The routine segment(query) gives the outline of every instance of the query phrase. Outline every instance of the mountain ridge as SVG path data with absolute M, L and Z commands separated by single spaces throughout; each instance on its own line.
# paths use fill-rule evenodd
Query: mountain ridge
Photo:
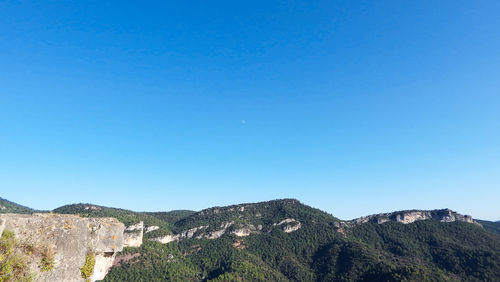
M 129 226 L 123 236 L 140 233 L 141 244 L 130 244 L 116 257 L 116 261 L 104 281 L 131 281 L 144 280 L 153 281 L 176 280 L 207 281 L 350 281 L 354 280 L 415 281 L 493 281 L 500 276 L 500 235 L 494 231 L 495 222 L 488 222 L 486 229 L 470 216 L 462 215 L 449 209 L 425 210 L 407 210 L 371 215 L 352 220 L 341 220 L 328 213 L 306 205 L 295 199 L 281 199 L 269 201 L 208 208 L 200 211 L 138 212 L 89 204 L 73 204 L 56 208 L 51 212 L 78 214 L 82 217 L 113 217 Z

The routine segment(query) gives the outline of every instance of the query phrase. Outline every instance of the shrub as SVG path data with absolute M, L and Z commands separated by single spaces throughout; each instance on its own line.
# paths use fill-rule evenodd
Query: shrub
M 52 270 L 54 267 L 54 258 L 55 254 L 53 248 L 47 246 L 43 248 L 42 249 L 41 253 L 42 257 L 40 264 L 41 271 L 43 272 Z
M 29 272 L 28 260 L 26 255 L 21 251 L 22 247 L 18 243 L 15 238 L 14 233 L 8 230 L 4 230 L 2 235 L 0 238 L 0 282 L 9 281 L 33 281 L 33 276 Z
M 90 278 L 92 276 L 94 267 L 95 265 L 95 255 L 92 253 L 88 253 L 86 257 L 84 266 L 81 269 L 80 267 L 82 279 L 83 278 L 87 280 L 85 281 L 90 281 L 89 277 Z

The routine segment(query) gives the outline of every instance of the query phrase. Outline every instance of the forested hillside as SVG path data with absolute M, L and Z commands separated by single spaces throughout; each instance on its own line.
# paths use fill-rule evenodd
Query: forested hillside
M 498 281 L 500 277 L 500 236 L 498 232 L 498 222 L 476 221 L 447 209 L 430 211 L 411 210 L 369 216 L 349 221 L 343 221 L 325 212 L 305 205 L 294 199 L 284 199 L 258 203 L 251 203 L 211 208 L 197 212 L 186 210 L 163 212 L 136 212 L 128 210 L 85 204 L 68 205 L 55 209 L 54 213 L 80 214 L 85 217 L 114 217 L 128 225 L 143 221 L 145 227 L 158 226 L 157 229 L 146 232 L 142 246 L 125 248 L 118 256 L 104 281 L 164 281 L 168 280 L 185 281 Z M 2 199 L 0 203 L 10 211 L 29 212 L 33 210 Z
M 166 244 L 147 241 L 139 248 L 129 248 L 124 251 L 135 258 L 112 268 L 106 279 L 107 281 L 144 280 L 153 281 L 176 280 L 241 281 L 351 281 L 355 280 L 364 281 L 495 281 L 500 275 L 500 236 L 486 231 L 480 225 L 463 222 L 441 222 L 432 219 L 406 224 L 395 222 L 376 223 L 368 222 L 349 227 L 331 215 L 304 205 L 295 200 L 278 200 L 268 202 L 211 208 L 188 216 L 175 222 L 172 229 L 175 233 L 201 226 L 209 226 L 205 229 L 196 231 L 192 237 Z M 232 224 L 223 235 L 214 240 L 197 237 L 225 226 L 228 222 Z M 277 224 L 286 219 L 300 221 L 300 228 L 291 232 Z M 238 236 L 230 231 L 250 226 L 263 226 L 252 230 L 248 236 Z
M 31 213 L 35 211 L 32 209 L 18 204 L 7 200 L 0 197 L 0 213 Z
M 500 221 L 491 221 L 481 220 L 477 220 L 484 228 L 486 230 L 495 233 L 500 234 Z

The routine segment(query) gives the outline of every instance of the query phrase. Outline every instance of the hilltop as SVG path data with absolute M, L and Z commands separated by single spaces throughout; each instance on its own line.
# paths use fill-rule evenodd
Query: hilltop
M 491 281 L 500 276 L 500 237 L 498 233 L 498 222 L 481 221 L 448 209 L 426 210 L 409 210 L 371 215 L 348 221 L 341 220 L 330 214 L 306 205 L 295 199 L 283 199 L 256 203 L 247 203 L 221 207 L 213 207 L 201 211 L 139 212 L 90 204 L 76 204 L 63 206 L 51 212 L 65 214 L 77 214 L 81 217 L 113 217 L 126 224 L 124 240 L 128 242 L 122 252 L 116 256 L 113 266 L 104 281 L 134 281 L 141 280 L 154 281 L 177 280 L 204 281 L 330 281 L 373 280 L 396 281 L 404 280 L 419 281 Z
M 16 203 L 10 201 L 2 198 L 0 196 L 0 213 L 12 213 L 27 214 L 36 211 L 32 209 Z

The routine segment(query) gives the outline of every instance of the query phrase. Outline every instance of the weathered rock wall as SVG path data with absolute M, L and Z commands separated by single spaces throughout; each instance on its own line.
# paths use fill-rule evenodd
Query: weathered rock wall
M 85 281 L 81 276 L 80 268 L 84 265 L 87 254 L 94 254 L 96 259 L 93 275 L 89 279 L 94 281 L 103 279 L 112 264 L 117 252 L 122 251 L 124 238 L 124 224 L 113 218 L 82 218 L 76 215 L 48 214 L 0 214 L 0 230 L 9 230 L 15 233 L 17 241 L 42 249 L 52 249 L 54 254 L 54 269 L 41 272 L 40 265 L 41 258 L 35 254 L 30 257 L 30 265 L 32 272 L 36 274 L 35 281 Z
M 125 229 L 124 236 L 124 247 L 139 247 L 141 246 L 143 241 L 144 228 L 144 224 L 142 221 L 138 223 L 130 226 L 129 226 Z
M 215 230 L 209 231 L 209 225 L 196 227 L 179 233 L 175 235 L 171 234 L 155 238 L 149 239 L 152 241 L 156 241 L 165 244 L 175 241 L 181 241 L 181 240 L 194 238 L 199 239 L 217 239 L 226 233 L 234 235 L 238 237 L 244 237 L 253 234 L 260 234 L 265 227 L 260 224 L 256 226 L 252 224 L 235 224 L 233 220 L 229 222 L 222 222 Z M 296 231 L 301 228 L 302 224 L 299 221 L 292 218 L 288 218 L 268 226 L 266 228 L 279 228 L 286 233 L 290 233 Z M 243 211 L 244 207 L 240 207 L 240 211 Z
M 439 209 L 437 210 L 419 210 L 403 211 L 388 213 L 384 213 L 367 216 L 358 218 L 353 220 L 340 222 L 342 223 L 340 224 L 346 227 L 351 227 L 356 225 L 365 223 L 370 222 L 374 222 L 380 224 L 387 222 L 392 221 L 400 223 L 407 224 L 422 220 L 428 220 L 433 219 L 442 222 L 448 222 L 461 221 L 474 224 L 481 225 L 470 216 L 468 215 L 463 215 L 449 209 Z

